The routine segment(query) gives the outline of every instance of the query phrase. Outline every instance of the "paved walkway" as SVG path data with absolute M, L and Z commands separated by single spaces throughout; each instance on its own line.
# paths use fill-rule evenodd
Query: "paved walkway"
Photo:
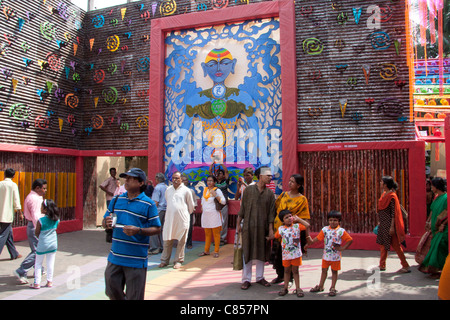
M 17 242 L 16 246 L 23 258 L 16 260 L 10 260 L 6 247 L 0 256 L 0 300 L 107 300 L 104 291 L 104 272 L 109 245 L 104 241 L 104 231 L 96 229 L 67 233 L 59 235 L 59 248 L 55 264 L 54 287 L 32 290 L 26 285 L 19 285 L 13 272 L 29 252 L 28 241 Z M 331 273 L 325 284 L 326 291 L 319 293 L 309 293 L 309 289 L 319 282 L 321 270 L 321 249 L 310 249 L 307 257 L 304 257 L 300 273 L 301 288 L 305 291 L 304 300 L 437 300 L 438 280 L 431 279 L 417 270 L 417 264 L 412 253 L 405 254 L 413 272 L 406 274 L 396 274 L 401 265 L 394 252 L 388 257 L 387 271 L 379 272 L 376 268 L 378 261 L 379 251 L 348 250 L 343 253 L 342 267 L 337 284 L 338 295 L 330 298 L 328 294 L 331 278 Z M 277 284 L 267 288 L 254 283 L 246 292 L 240 289 L 241 271 L 232 271 L 233 245 L 222 246 L 219 258 L 197 256 L 203 249 L 203 242 L 194 242 L 193 248 L 186 251 L 186 260 L 181 269 L 175 271 L 171 265 L 162 269 L 158 268 L 160 255 L 149 256 L 146 292 L 145 299 L 151 300 L 299 300 L 293 293 L 280 298 L 277 293 L 282 287 Z M 265 276 L 269 281 L 275 277 L 275 271 L 268 265 L 265 269 Z M 32 270 L 28 279 L 32 282 Z

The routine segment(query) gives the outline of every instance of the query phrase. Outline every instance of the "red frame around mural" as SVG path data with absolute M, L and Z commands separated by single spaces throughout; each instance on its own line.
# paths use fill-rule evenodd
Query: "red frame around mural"
M 295 36 L 295 13 L 294 2 L 290 0 L 278 0 L 280 1 L 266 2 L 239 6 L 209 11 L 186 14 L 152 20 L 151 29 L 151 47 L 150 58 L 151 62 L 150 73 L 149 118 L 153 124 L 149 126 L 148 147 L 148 160 L 149 176 L 153 178 L 157 172 L 164 172 L 164 146 L 163 142 L 164 108 L 165 48 L 164 41 L 166 33 L 175 30 L 180 30 L 263 18 L 278 17 L 280 21 L 280 36 L 282 77 L 282 167 L 284 176 L 289 176 L 298 170 L 298 161 L 296 149 L 298 140 L 297 115 L 297 100 Z M 283 188 L 287 188 L 288 180 L 283 179 Z
M 445 139 L 445 144 L 446 166 L 447 167 L 445 168 L 450 168 L 450 141 L 446 140 Z M 444 126 L 444 136 L 446 137 L 450 137 L 450 118 L 448 115 L 445 119 Z M 450 199 L 448 196 L 447 201 L 447 205 L 449 208 L 450 203 Z M 448 175 L 449 174 L 447 173 L 447 189 L 448 187 Z M 450 242 L 450 233 L 448 237 L 449 239 L 449 244 Z M 449 247 L 449 254 L 450 252 L 450 245 Z M 448 169 L 447 170 L 447 171 L 448 172 Z

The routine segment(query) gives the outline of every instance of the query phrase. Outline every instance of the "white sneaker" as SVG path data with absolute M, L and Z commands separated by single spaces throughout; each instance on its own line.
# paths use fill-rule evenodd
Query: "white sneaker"
M 17 278 L 21 285 L 22 284 L 27 284 L 30 282 L 28 281 L 26 276 L 20 276 L 20 275 L 15 269 L 13 272 L 14 274 Z

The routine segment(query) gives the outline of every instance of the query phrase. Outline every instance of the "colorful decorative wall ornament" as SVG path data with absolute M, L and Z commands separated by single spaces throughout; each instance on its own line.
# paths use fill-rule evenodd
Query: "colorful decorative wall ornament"
M 146 129 L 148 128 L 148 124 L 149 118 L 148 116 L 140 116 L 136 119 L 136 123 L 140 129 Z
M 5 5 L 3 8 L 3 12 L 7 20 L 16 16 L 16 14 L 15 10 L 10 7 Z
M 59 72 L 61 68 L 61 59 L 57 54 L 53 53 L 48 53 L 46 57 L 49 67 L 54 71 Z
M 339 105 L 341 113 L 342 118 L 344 118 L 344 116 L 346 111 L 348 100 L 344 98 L 339 100 Z
M 106 43 L 107 49 L 113 52 L 117 51 L 120 46 L 120 40 L 119 36 L 115 35 L 111 36 L 109 36 L 106 41 Z
M 322 43 L 319 39 L 315 38 L 308 38 L 303 41 L 303 50 L 306 54 L 313 55 L 317 55 L 321 54 L 324 48 Z
M 212 7 L 214 10 L 226 8 L 228 6 L 229 2 L 228 0 L 211 0 Z
M 360 19 L 362 11 L 362 9 L 360 8 L 352 8 L 352 10 L 356 25 L 357 24 L 359 24 Z
M 50 124 L 50 120 L 49 117 L 40 115 L 41 116 L 36 117 L 35 122 L 35 127 L 39 129 L 44 130 L 48 128 Z
M 114 87 L 111 87 L 107 88 L 102 91 L 102 95 L 104 99 L 105 103 L 113 105 L 117 100 L 118 96 L 118 92 L 116 88 Z
M 369 40 L 373 48 L 377 50 L 385 50 L 389 48 L 391 44 L 390 38 L 388 34 L 386 32 L 382 31 L 376 31 L 369 35 Z
M 54 39 L 56 35 L 56 29 L 55 25 L 47 21 L 41 23 L 40 28 L 41 33 L 44 38 L 48 40 L 54 40 Z
M 26 105 L 22 103 L 16 103 L 11 106 L 9 110 L 9 116 L 17 120 L 22 121 L 23 121 L 29 118 L 31 114 L 31 109 Z
M 382 79 L 387 80 L 395 80 L 398 76 L 398 71 L 396 66 L 395 65 L 395 64 L 388 63 L 384 63 L 380 65 L 380 75 Z
M 177 4 L 175 0 L 162 0 L 162 1 L 160 4 L 160 14 L 163 16 L 168 16 L 174 14 L 177 8 Z
M 144 57 L 139 59 L 136 65 L 138 71 L 141 72 L 148 72 L 150 68 L 150 58 L 148 57 Z
M 103 15 L 96 15 L 92 20 L 92 25 L 96 28 L 100 28 L 104 26 L 105 20 Z
M 363 64 L 362 67 L 365 79 L 366 85 L 370 84 L 369 83 L 370 73 L 370 67 L 371 69 L 370 65 L 366 64 Z
M 105 71 L 101 69 L 98 69 L 94 71 L 93 80 L 95 83 L 99 84 L 103 82 L 105 78 Z
M 65 98 L 65 102 L 66 106 L 67 106 L 73 109 L 77 108 L 79 103 L 79 99 L 75 94 L 71 93 L 69 94 L 67 94 Z
M 94 129 L 98 130 L 102 128 L 104 123 L 103 118 L 103 117 L 99 115 L 96 115 L 91 118 L 91 124 Z

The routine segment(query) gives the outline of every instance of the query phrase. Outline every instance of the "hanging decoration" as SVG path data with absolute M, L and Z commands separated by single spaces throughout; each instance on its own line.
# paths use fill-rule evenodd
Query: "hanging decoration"
M 347 105 L 348 100 L 346 99 L 340 99 L 339 101 L 339 105 L 341 113 L 342 118 L 344 118 L 344 115 L 346 111 Z
M 59 128 L 60 132 L 62 132 L 64 121 L 64 119 L 60 118 L 58 118 Z
M 16 91 L 17 85 L 18 84 L 18 80 L 14 79 L 11 79 L 12 84 L 13 88 L 13 92 L 15 95 Z
M 370 84 L 369 83 L 370 71 L 370 65 L 366 64 L 362 65 L 362 68 L 364 73 L 366 85 Z

